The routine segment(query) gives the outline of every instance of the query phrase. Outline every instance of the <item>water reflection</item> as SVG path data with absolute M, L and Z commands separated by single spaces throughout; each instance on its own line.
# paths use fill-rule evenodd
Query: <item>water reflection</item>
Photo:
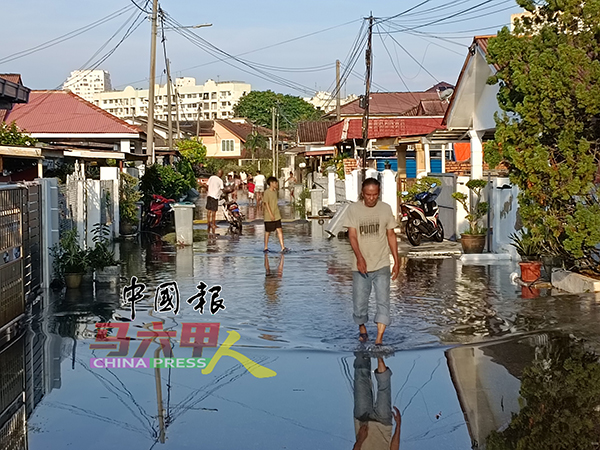
M 400 431 L 401 421 L 400 414 L 397 408 L 392 411 L 392 394 L 391 382 L 392 372 L 385 364 L 383 357 L 377 357 L 377 368 L 374 373 L 377 387 L 376 395 L 374 398 L 371 376 L 371 358 L 368 352 L 359 352 L 355 354 L 354 367 L 354 413 L 356 437 L 355 450 L 367 449 L 380 450 L 398 450 L 400 441 Z M 393 431 L 393 419 L 396 423 L 395 431 Z
M 284 255 L 282 254 L 273 258 L 277 265 L 274 271 L 271 268 L 268 254 L 264 254 L 265 277 L 264 286 L 266 296 L 268 301 L 275 302 L 279 300 L 278 291 L 280 287 L 283 274 L 284 260 Z

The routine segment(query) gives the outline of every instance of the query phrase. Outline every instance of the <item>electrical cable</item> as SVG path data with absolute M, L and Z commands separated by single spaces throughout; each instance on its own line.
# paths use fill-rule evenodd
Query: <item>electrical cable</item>
M 78 36 L 118 17 L 133 9 L 131 5 L 116 11 L 92 23 L 50 40 L 25 50 L 20 51 L 4 57 L 0 59 L 0 64 L 2 64 L 13 61 L 61 43 Z

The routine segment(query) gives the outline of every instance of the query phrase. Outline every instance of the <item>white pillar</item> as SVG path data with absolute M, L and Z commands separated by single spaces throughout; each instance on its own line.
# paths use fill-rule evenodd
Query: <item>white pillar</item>
M 55 178 L 44 178 L 40 180 L 41 182 L 41 220 L 42 224 L 40 228 L 42 235 L 42 248 L 48 249 L 59 242 L 60 235 L 59 228 L 59 219 L 60 211 L 58 203 L 58 180 Z M 53 259 L 48 251 L 42 251 L 42 268 L 43 288 L 49 288 L 53 275 Z
M 356 198 L 356 191 L 354 188 L 354 174 L 352 173 L 348 173 L 350 174 L 345 174 L 345 181 L 344 179 L 345 187 L 345 196 L 346 200 L 351 201 L 356 201 L 355 196 Z
M 424 147 L 425 165 L 425 170 L 428 175 L 431 171 L 430 151 L 430 144 L 428 143 L 424 143 Z
M 377 179 L 378 177 L 378 171 L 375 169 L 370 168 L 366 170 L 366 178 L 373 178 Z
M 335 185 L 336 173 L 332 171 L 331 170 L 328 174 L 328 206 L 335 205 L 336 201 L 336 192 Z
M 470 139 L 471 155 L 471 179 L 483 179 L 483 150 L 482 139 L 484 131 L 473 130 L 469 130 Z
M 86 183 L 87 199 L 87 207 L 85 221 L 87 225 L 85 231 L 86 235 L 83 236 L 86 241 L 88 247 L 92 248 L 94 247 L 93 238 L 94 237 L 92 231 L 94 226 L 100 222 L 101 212 L 101 195 L 100 180 L 87 180 L 83 183 Z
M 446 147 L 447 145 L 449 149 L 451 145 L 451 144 L 447 143 L 449 144 L 443 144 L 442 147 L 441 169 L 441 173 L 445 173 L 445 165 L 446 151 Z
M 393 171 L 389 169 L 385 169 L 382 173 L 382 193 L 381 198 L 383 202 L 389 204 L 395 217 L 396 217 L 397 213 L 397 196 L 396 175 Z
M 359 184 L 360 176 L 361 169 L 356 169 L 352 171 L 352 196 L 347 198 L 348 200 L 353 201 L 358 201 L 360 188 Z

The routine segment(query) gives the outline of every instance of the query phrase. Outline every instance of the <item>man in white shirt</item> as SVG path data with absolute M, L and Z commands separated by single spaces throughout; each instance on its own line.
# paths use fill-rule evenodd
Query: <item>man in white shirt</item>
M 210 177 L 207 184 L 208 185 L 207 202 L 206 206 L 207 212 L 207 228 L 209 236 L 211 233 L 216 234 L 216 213 L 218 209 L 218 201 L 222 194 L 223 193 L 224 185 L 222 178 L 223 172 L 222 170 L 218 170 L 217 174 Z
M 257 172 L 254 178 L 255 188 L 256 204 L 257 206 L 261 203 L 263 194 L 265 191 L 265 184 L 266 180 L 265 176 L 261 174 L 260 170 L 257 170 Z
M 374 319 L 377 325 L 376 345 L 381 345 L 385 329 L 391 323 L 390 312 L 390 279 L 395 280 L 399 273 L 399 264 L 397 240 L 394 230 L 396 222 L 389 204 L 379 201 L 380 187 L 380 182 L 373 178 L 367 178 L 362 184 L 362 200 L 354 203 L 348 208 L 345 225 L 348 229 L 348 234 L 351 246 L 355 256 L 353 266 L 353 316 L 355 323 L 359 325 L 359 342 L 367 342 L 368 336 L 365 324 L 368 320 L 368 302 L 372 287 L 375 291 L 376 307 L 376 314 Z M 390 265 L 389 256 L 391 252 L 394 262 L 393 268 L 390 272 Z

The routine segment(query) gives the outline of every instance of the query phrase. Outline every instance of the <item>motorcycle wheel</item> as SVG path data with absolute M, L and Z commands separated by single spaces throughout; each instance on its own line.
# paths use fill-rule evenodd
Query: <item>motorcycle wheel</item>
M 437 232 L 435 235 L 435 240 L 438 242 L 442 242 L 444 239 L 444 231 L 442 223 L 438 218 L 437 223 Z
M 407 223 L 406 228 L 406 235 L 410 243 L 414 246 L 419 246 L 421 242 L 421 233 L 417 226 L 416 226 L 412 220 Z

